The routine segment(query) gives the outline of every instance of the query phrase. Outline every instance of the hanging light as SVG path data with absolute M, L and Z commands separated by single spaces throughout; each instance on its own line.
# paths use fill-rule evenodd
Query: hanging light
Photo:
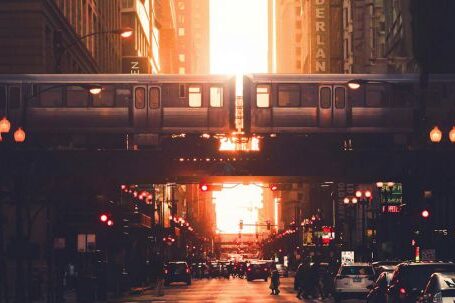
M 0 133 L 8 133 L 10 131 L 11 125 L 10 121 L 5 117 L 3 117 L 0 121 Z
M 20 127 L 14 132 L 14 138 L 15 142 L 21 143 L 25 141 L 26 137 L 26 134 L 24 130 Z
M 430 138 L 431 142 L 435 143 L 439 143 L 442 139 L 442 133 L 440 129 L 436 126 L 430 131 Z
M 450 142 L 455 143 L 455 126 L 454 126 L 449 133 L 449 138 Z

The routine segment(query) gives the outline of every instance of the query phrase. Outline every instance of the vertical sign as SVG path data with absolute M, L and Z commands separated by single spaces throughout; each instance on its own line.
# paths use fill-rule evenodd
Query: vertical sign
M 330 5 L 329 0 L 314 0 L 313 15 L 313 22 L 314 29 L 312 37 L 312 45 L 313 43 L 312 52 L 313 63 L 314 65 L 313 72 L 318 73 L 328 73 L 330 70 L 330 43 L 329 39 L 330 17 Z
M 123 57 L 122 60 L 122 71 L 123 73 L 132 74 L 146 74 L 150 73 L 151 69 L 150 70 L 151 66 L 149 60 L 147 57 L 140 57 L 133 56 L 129 57 Z

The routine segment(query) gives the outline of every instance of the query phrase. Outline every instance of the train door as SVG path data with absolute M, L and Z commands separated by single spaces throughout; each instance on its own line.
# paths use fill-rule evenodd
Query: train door
M 337 128 L 346 127 L 347 123 L 347 115 L 346 102 L 347 98 L 346 93 L 346 88 L 343 86 L 337 86 L 323 85 L 319 87 L 319 127 L 333 127 Z
M 272 118 L 272 103 L 271 84 L 260 83 L 256 85 L 254 95 L 255 93 L 255 104 L 251 104 L 252 113 L 251 114 L 251 131 L 262 132 L 267 131 L 271 131 L 273 123 Z
M 147 98 L 147 86 L 143 85 L 139 86 L 134 86 L 134 90 L 133 95 L 134 96 L 133 113 L 134 120 L 133 124 L 135 129 L 143 130 L 147 128 L 148 113 Z
M 209 85 L 209 96 L 208 119 L 208 124 L 210 130 L 221 130 L 226 127 L 227 119 L 226 112 L 227 114 L 226 108 L 229 108 L 229 104 L 224 104 L 224 93 L 229 93 L 224 91 L 222 85 Z
M 161 90 L 159 86 L 148 86 L 148 107 L 147 128 L 154 130 L 160 130 L 161 126 L 162 115 L 161 106 Z
M 139 86 L 134 86 L 134 104 L 133 108 L 134 116 L 134 128 L 142 130 L 158 130 L 161 126 L 161 91 L 159 86 L 148 86 L 143 85 Z

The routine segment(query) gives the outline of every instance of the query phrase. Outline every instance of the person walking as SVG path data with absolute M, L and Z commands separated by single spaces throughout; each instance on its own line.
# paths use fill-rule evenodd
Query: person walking
M 312 287 L 311 286 L 312 294 L 313 292 L 315 298 L 321 297 L 320 298 L 324 299 L 323 284 L 322 286 L 321 276 L 320 257 L 316 258 L 315 257 L 315 261 L 310 270 L 310 279 Z
M 273 268 L 271 275 L 271 282 L 269 287 L 272 291 L 270 295 L 278 295 L 280 292 L 279 288 L 280 282 L 280 277 L 276 268 L 277 267 Z
M 299 266 L 298 275 L 298 279 L 296 282 L 298 291 L 297 298 L 301 299 L 304 298 L 308 298 L 309 294 L 310 294 L 311 284 L 310 275 L 311 265 L 309 258 L 305 258 L 304 262 Z
M 155 258 L 153 266 L 154 270 L 154 275 L 156 278 L 156 286 L 155 290 L 157 296 L 164 296 L 163 286 L 164 284 L 164 262 L 160 254 L 157 254 Z

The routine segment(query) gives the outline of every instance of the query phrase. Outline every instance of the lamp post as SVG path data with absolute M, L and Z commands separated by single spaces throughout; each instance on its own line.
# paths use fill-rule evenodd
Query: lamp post
M 95 32 L 84 35 L 78 38 L 66 45 L 63 44 L 62 30 L 58 30 L 55 32 L 54 45 L 54 52 L 56 59 L 56 69 L 57 73 L 61 73 L 61 61 L 65 52 L 72 47 L 83 40 L 89 37 L 97 35 L 108 34 L 113 34 L 120 35 L 120 37 L 125 39 L 131 37 L 134 32 L 132 28 L 127 27 L 118 29 L 106 31 Z

